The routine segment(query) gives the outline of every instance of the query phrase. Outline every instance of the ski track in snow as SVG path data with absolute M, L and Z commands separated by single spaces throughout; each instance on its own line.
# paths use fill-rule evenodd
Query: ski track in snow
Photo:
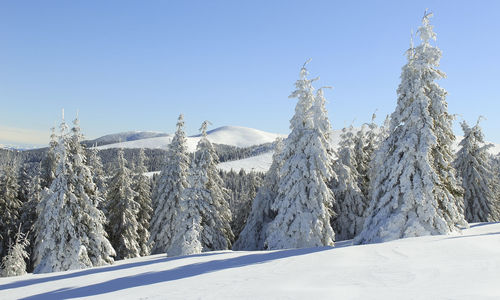
M 113 265 L 90 269 L 46 274 L 30 274 L 18 277 L 0 278 L 0 299 L 62 299 L 83 297 L 93 299 L 302 299 L 488 299 L 500 299 L 500 223 L 475 223 L 461 235 L 433 236 L 405 239 L 379 244 L 352 246 L 349 241 L 338 242 L 336 247 L 327 247 L 273 251 L 236 252 L 228 251 L 212 252 L 189 256 L 168 258 L 163 255 L 156 255 L 117 262 Z

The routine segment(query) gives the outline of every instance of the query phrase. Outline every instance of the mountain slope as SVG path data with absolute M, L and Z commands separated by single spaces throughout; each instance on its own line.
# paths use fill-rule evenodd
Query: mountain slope
M 208 139 L 213 143 L 217 144 L 221 144 L 239 147 L 246 147 L 274 142 L 277 137 L 284 137 L 283 135 L 265 132 L 256 129 L 234 126 L 225 126 L 207 132 Z M 98 149 L 119 148 L 141 148 L 166 149 L 172 138 L 171 134 L 170 136 L 156 137 L 118 143 L 114 143 L 98 147 Z M 188 149 L 191 152 L 195 151 L 198 142 L 200 138 L 199 134 L 187 138 Z
M 226 162 L 219 164 L 218 167 L 223 170 L 228 171 L 232 169 L 236 171 L 243 169 L 246 171 L 251 171 L 252 169 L 256 171 L 263 172 L 267 172 L 272 162 L 272 156 L 273 152 L 268 152 L 258 155 L 243 159 Z M 337 149 L 340 139 L 341 130 L 333 130 L 331 134 L 331 139 L 330 139 L 334 149 Z M 489 152 L 494 155 L 500 154 L 500 144 L 493 144 L 493 147 L 489 149 Z M 458 136 L 452 147 L 455 151 L 459 149 L 459 143 L 463 137 Z
M 398 240 L 381 244 L 350 246 L 348 241 L 339 243 L 333 249 L 329 247 L 275 251 L 237 252 L 227 251 L 206 253 L 184 257 L 166 258 L 163 254 L 117 262 L 111 266 L 75 271 L 5 278 L 0 278 L 0 298 L 55 299 L 80 297 L 110 299 L 259 299 L 464 299 L 500 299 L 500 223 L 482 223 L 474 224 L 461 235 L 447 236 L 431 236 Z
M 134 141 L 144 139 L 153 138 L 157 137 L 168 136 L 168 134 L 159 132 L 143 131 L 127 131 L 129 132 L 124 132 L 106 135 L 93 140 L 86 140 L 82 142 L 87 146 L 95 146 L 95 145 L 99 146 L 129 141 Z

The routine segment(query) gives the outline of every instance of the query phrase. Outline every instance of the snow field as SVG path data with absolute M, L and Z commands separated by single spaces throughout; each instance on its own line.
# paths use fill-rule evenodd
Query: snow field
M 351 246 L 349 241 L 338 242 L 334 248 L 327 247 L 273 251 L 218 251 L 183 257 L 166 258 L 164 254 L 119 261 L 115 265 L 83 270 L 0 278 L 0 299 L 52 299 L 84 297 L 90 299 L 309 299 L 499 299 L 500 292 L 500 223 L 478 223 L 463 231 L 462 235 L 444 236 L 431 236 L 403 239 L 385 243 L 356 246 Z

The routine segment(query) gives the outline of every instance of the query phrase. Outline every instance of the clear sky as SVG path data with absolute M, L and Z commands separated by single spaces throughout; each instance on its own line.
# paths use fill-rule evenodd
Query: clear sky
M 436 45 L 444 52 L 440 67 L 449 77 L 439 82 L 448 92 L 449 111 L 472 124 L 481 114 L 487 118 L 482 124 L 487 139 L 500 143 L 500 57 L 500 1 L 185 1 L 0 1 L 0 143 L 43 143 L 48 140 L 49 128 L 59 121 L 61 108 L 65 108 L 67 118 L 72 119 L 78 109 L 83 131 L 89 138 L 122 131 L 143 130 L 174 132 L 177 115 L 184 112 L 188 135 L 195 134 L 205 118 L 213 123 L 213 128 L 225 125 L 245 126 L 278 133 L 287 133 L 296 100 L 288 99 L 303 62 L 312 57 L 309 67 L 312 77 L 321 76 L 315 87 L 327 85 L 335 88 L 326 92 L 330 119 L 335 130 L 353 123 L 357 126 L 370 120 L 371 114 L 378 108 L 379 121 L 394 110 L 401 67 L 405 64 L 404 52 L 409 47 L 410 32 L 418 27 L 426 7 L 434 12 L 433 24 L 438 37 Z M 455 133 L 462 134 L 457 123 Z

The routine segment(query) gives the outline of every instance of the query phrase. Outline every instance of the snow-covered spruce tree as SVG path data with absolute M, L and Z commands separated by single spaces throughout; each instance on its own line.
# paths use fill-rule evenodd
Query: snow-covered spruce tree
M 31 169 L 30 171 L 30 165 L 29 163 L 25 163 L 19 162 L 16 167 L 18 171 L 17 170 L 18 175 L 17 177 L 19 189 L 18 190 L 17 197 L 22 204 L 23 202 L 23 204 L 28 201 L 29 197 L 29 185 L 31 181 L 33 176 L 31 175 L 32 171 Z
M 107 188 L 106 177 L 104 171 L 103 165 L 101 159 L 99 155 L 99 150 L 94 147 L 87 150 L 88 164 L 92 174 L 94 183 L 95 183 L 97 190 L 97 195 L 100 197 L 105 197 Z
M 35 273 L 42 273 L 84 268 L 112 263 L 114 251 L 106 237 L 103 227 L 104 215 L 96 208 L 95 187 L 92 181 L 88 167 L 84 164 L 85 160 L 80 144 L 81 136 L 77 119 L 71 136 L 69 135 L 67 126 L 63 119 L 60 128 L 60 135 L 55 151 L 57 161 L 56 176 L 50 187 L 41 200 L 37 207 L 38 218 L 35 224 L 36 232 L 36 242 L 34 251 Z
M 201 197 L 199 205 L 200 209 L 202 231 L 201 236 L 201 244 L 204 251 L 223 250 L 230 249 L 234 240 L 234 236 L 230 225 L 232 217 L 227 200 L 229 198 L 226 190 L 224 189 L 222 180 L 219 175 L 216 166 L 218 162 L 218 158 L 214 148 L 210 141 L 208 140 L 206 131 L 209 121 L 204 121 L 201 126 L 201 138 L 198 142 L 189 182 L 192 188 L 200 190 Z
M 151 201 L 151 191 L 150 180 L 145 174 L 147 170 L 144 164 L 146 159 L 146 157 L 143 149 L 141 148 L 135 171 L 136 175 L 134 180 L 133 189 L 136 193 L 135 200 L 139 205 L 139 211 L 137 217 L 138 223 L 139 225 L 137 230 L 138 236 L 138 241 L 140 248 L 140 255 L 143 256 L 149 255 L 150 251 L 149 236 L 150 238 L 149 227 L 152 212 Z
M 79 201 L 72 191 L 73 177 L 72 165 L 68 156 L 68 128 L 63 120 L 60 127 L 60 134 L 58 144 L 55 151 L 57 161 L 56 176 L 51 184 L 50 189 L 46 195 L 41 201 L 37 207 L 38 218 L 35 227 L 37 231 L 36 236 L 36 242 L 34 254 L 35 262 L 35 273 L 43 273 L 85 268 L 92 266 L 85 247 L 79 239 L 76 231 L 74 219 L 74 214 L 69 203 Z
M 100 266 L 112 263 L 115 252 L 110 242 L 107 238 L 107 234 L 104 227 L 106 220 L 104 213 L 97 207 L 105 200 L 98 195 L 97 187 L 94 183 L 90 169 L 87 164 L 86 152 L 82 145 L 83 135 L 80 129 L 78 116 L 73 122 L 72 133 L 69 142 L 69 150 L 72 167 L 74 174 L 74 186 L 73 191 L 79 201 L 75 205 L 73 210 L 76 214 L 77 231 L 87 251 L 87 254 L 93 266 Z
M 36 208 L 40 202 L 44 191 L 42 190 L 41 186 L 41 182 L 40 169 L 38 169 L 38 172 L 31 181 L 28 186 L 28 200 L 22 204 L 21 211 L 20 222 L 21 226 L 20 231 L 26 233 L 26 238 L 28 242 L 26 249 L 28 253 L 33 253 L 35 242 L 35 228 L 34 228 L 37 217 Z M 27 262 L 27 268 L 28 272 L 32 272 L 33 268 L 33 261 L 29 260 Z
M 1 275 L 4 277 L 14 276 L 18 276 L 26 274 L 27 267 L 26 260 L 30 257 L 26 249 L 29 245 L 29 242 L 25 234 L 20 230 L 21 226 L 20 225 L 16 234 L 14 242 L 9 245 L 7 255 L 2 259 L 1 270 Z
M 327 182 L 333 177 L 331 153 L 329 149 L 329 131 L 323 132 L 324 124 L 316 120 L 327 120 L 324 108 L 318 108 L 317 105 L 324 105 L 324 99 L 320 93 L 316 98 L 313 93 L 312 80 L 307 79 L 307 71 L 304 64 L 300 73 L 300 78 L 296 83 L 297 90 L 292 93 L 290 97 L 299 99 L 295 109 L 295 114 L 291 120 L 291 133 L 285 141 L 282 157 L 283 163 L 278 181 L 278 194 L 270 209 L 277 214 L 267 227 L 266 248 L 271 249 L 297 248 L 333 245 L 335 234 L 329 222 L 333 214 L 331 209 L 334 199 L 332 191 L 328 188 Z
M 368 205 L 371 194 L 370 186 L 371 176 L 371 167 L 375 151 L 379 146 L 380 142 L 379 129 L 375 122 L 376 115 L 373 113 L 371 123 L 363 125 L 354 138 L 354 145 L 355 159 L 357 163 L 356 169 L 359 175 L 358 185 L 364 196 L 366 204 Z
M 171 223 L 172 237 L 166 251 L 168 256 L 186 255 L 208 251 L 229 249 L 234 238 L 230 226 L 231 214 L 227 200 L 227 192 L 223 187 L 223 183 L 217 171 L 216 166 L 218 159 L 214 149 L 207 137 L 206 131 L 209 121 L 204 121 L 201 127 L 201 138 L 198 143 L 196 152 L 190 168 L 188 177 L 189 187 L 184 189 L 178 201 L 179 210 Z
M 9 152 L 9 161 L 6 162 L 3 168 L 3 173 L 0 177 L 0 253 L 0 258 L 7 254 L 8 241 L 13 239 L 19 219 L 20 209 L 22 204 L 18 197 L 19 186 L 17 177 L 18 177 L 16 165 L 13 155 Z
M 42 160 L 41 165 L 41 182 L 42 188 L 49 188 L 56 175 L 57 159 L 55 150 L 57 146 L 57 136 L 55 131 L 55 127 L 51 127 L 51 133 L 50 138 L 49 147 L 45 155 Z
M 190 160 L 187 150 L 187 141 L 184 129 L 184 121 L 182 113 L 178 119 L 176 132 L 168 149 L 167 159 L 161 172 L 156 185 L 153 191 L 153 216 L 150 225 L 150 242 L 152 246 L 151 254 L 166 253 L 172 238 L 172 224 L 180 208 L 180 200 L 184 191 L 188 186 L 187 180 Z
M 141 248 L 139 242 L 138 230 L 140 225 L 137 219 L 140 209 L 140 205 L 135 201 L 136 193 L 132 190 L 131 173 L 126 165 L 127 163 L 124 157 L 123 149 L 118 149 L 117 160 L 113 175 L 109 183 L 107 197 L 107 205 L 108 219 L 107 230 L 110 241 L 116 252 L 116 259 L 123 259 L 132 258 L 140 256 Z
M 437 69 L 442 51 L 430 44 L 430 40 L 436 38 L 428 19 L 433 15 L 426 13 L 419 31 L 422 44 L 408 51 L 408 62 L 402 69 L 401 82 L 397 91 L 398 99 L 396 110 L 392 113 L 388 139 L 383 142 L 379 150 L 380 156 L 376 158 L 381 162 L 372 183 L 373 197 L 369 207 L 363 230 L 355 239 L 357 244 L 381 242 L 408 237 L 443 234 L 458 231 L 460 226 L 466 226 L 461 205 L 461 190 L 457 183 L 452 165 L 451 145 L 454 137 L 451 127 L 452 116 L 447 113 L 446 92 L 434 81 L 446 75 Z
M 464 137 L 460 144 L 461 147 L 457 154 L 454 164 L 457 170 L 457 173 L 461 180 L 464 191 L 465 213 L 465 217 L 468 222 L 485 222 L 500 221 L 500 208 L 497 201 L 495 191 L 495 175 L 492 168 L 490 156 L 487 150 L 494 146 L 491 144 L 485 144 L 484 136 L 480 127 L 479 126 L 479 119 L 475 126 L 471 127 L 464 121 L 460 123 L 464 132 Z
M 172 220 L 171 227 L 171 240 L 166 251 L 167 256 L 176 256 L 196 254 L 203 252 L 202 237 L 202 215 L 201 217 L 202 206 L 206 206 L 205 199 L 210 197 L 209 193 L 205 188 L 202 175 L 194 165 L 189 171 L 188 179 L 190 182 L 190 186 L 184 189 L 182 194 L 179 198 L 178 209 L 175 216 Z
M 351 239 L 363 229 L 364 215 L 366 209 L 368 205 L 367 200 L 360 187 L 360 175 L 358 171 L 358 161 L 356 160 L 355 145 L 355 129 L 352 127 L 342 129 L 341 139 L 338 151 L 338 157 L 333 166 L 334 171 L 336 175 L 332 181 L 332 190 L 335 196 L 334 210 L 336 215 L 333 221 L 333 227 L 338 241 L 341 240 Z
M 263 185 L 259 188 L 256 196 L 252 203 L 251 211 L 247 219 L 245 226 L 233 246 L 233 250 L 264 250 L 267 230 L 267 227 L 276 215 L 271 209 L 272 204 L 278 193 L 279 173 L 283 164 L 282 163 L 281 155 L 283 150 L 283 142 L 281 138 L 278 138 L 275 143 L 276 144 L 271 165 L 263 180 Z
M 244 186 L 245 199 L 243 201 L 240 206 L 233 215 L 233 218 L 231 227 L 236 240 L 245 226 L 247 220 L 252 208 L 252 200 L 256 197 L 257 191 L 257 187 L 261 185 L 260 180 L 253 170 L 248 174 L 248 178 L 246 182 L 241 182 Z M 245 174 L 239 178 L 246 178 Z M 240 195 L 241 198 L 244 195 Z

